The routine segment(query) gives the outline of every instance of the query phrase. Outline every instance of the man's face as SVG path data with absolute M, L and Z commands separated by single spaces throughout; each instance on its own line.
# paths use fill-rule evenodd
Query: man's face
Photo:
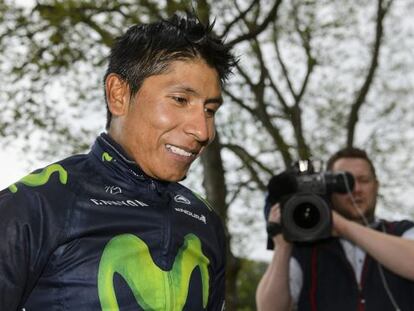
M 143 171 L 148 175 L 157 179 L 169 181 L 178 181 L 184 178 L 191 164 L 203 151 L 206 146 L 213 140 L 215 135 L 214 116 L 222 102 L 220 81 L 216 70 L 207 65 L 203 60 L 197 59 L 172 62 L 165 73 L 146 78 L 137 94 L 130 100 L 128 108 L 124 115 L 117 118 L 118 125 L 111 129 L 115 139 L 125 150 L 132 159 L 136 161 Z
M 378 182 L 374 176 L 369 164 L 366 160 L 358 158 L 339 158 L 334 164 L 332 170 L 335 171 L 348 171 L 355 177 L 355 185 L 352 194 L 356 203 L 356 207 L 353 205 L 351 197 L 347 194 L 332 194 L 332 202 L 335 209 L 341 214 L 347 218 L 359 222 L 363 222 L 357 210 L 357 208 L 361 211 L 368 220 L 368 221 L 372 221 L 374 216 L 378 187 Z

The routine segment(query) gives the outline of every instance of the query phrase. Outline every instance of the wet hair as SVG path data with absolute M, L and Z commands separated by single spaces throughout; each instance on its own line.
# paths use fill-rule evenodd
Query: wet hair
M 186 17 L 181 17 L 176 14 L 168 19 L 146 24 L 135 25 L 129 28 L 126 33 L 116 39 L 110 53 L 108 67 L 104 79 L 104 83 L 109 74 L 115 73 L 129 85 L 131 98 L 138 92 L 145 79 L 151 76 L 165 73 L 172 62 L 179 60 L 203 59 L 208 65 L 217 71 L 221 84 L 227 79 L 237 61 L 230 51 L 230 46 L 226 45 L 222 40 L 213 34 L 212 29 L 215 23 L 204 25 L 194 13 L 187 12 Z M 105 98 L 107 109 L 107 119 L 106 128 L 109 128 L 112 116 L 109 110 L 105 91 Z
M 377 178 L 375 168 L 371 160 L 365 151 L 361 149 L 353 147 L 348 147 L 340 150 L 333 154 L 329 159 L 327 163 L 327 170 L 332 170 L 333 167 L 336 161 L 343 158 L 353 158 L 362 159 L 366 161 L 369 165 L 372 173 L 375 179 Z

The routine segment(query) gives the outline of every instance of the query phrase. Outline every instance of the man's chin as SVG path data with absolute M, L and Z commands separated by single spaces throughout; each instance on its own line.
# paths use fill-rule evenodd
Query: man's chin
M 179 182 L 184 180 L 187 176 L 187 171 L 181 171 L 179 172 L 172 172 L 168 174 L 165 174 L 161 176 L 158 178 L 156 178 L 163 181 L 172 182 Z
M 361 214 L 354 210 L 351 212 L 348 210 L 341 210 L 335 209 L 340 215 L 347 219 L 352 221 L 356 221 L 358 222 L 361 218 Z
M 340 213 L 342 216 L 349 220 L 362 224 L 370 224 L 374 219 L 373 215 L 370 213 L 371 214 L 364 213 L 361 209 L 361 213 L 356 212 L 354 213 Z

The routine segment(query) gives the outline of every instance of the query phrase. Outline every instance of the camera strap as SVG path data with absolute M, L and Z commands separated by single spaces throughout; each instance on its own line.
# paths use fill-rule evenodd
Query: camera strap
M 282 233 L 282 228 L 281 224 L 274 222 L 268 222 L 266 228 L 266 230 L 269 236 L 272 237 L 273 237 L 281 233 Z

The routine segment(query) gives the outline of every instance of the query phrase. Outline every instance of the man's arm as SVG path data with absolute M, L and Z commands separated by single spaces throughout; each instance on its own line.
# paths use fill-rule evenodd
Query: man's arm
M 27 218 L 25 214 L 25 206 L 29 203 L 21 196 L 12 194 L 6 190 L 0 192 L 0 234 L 1 238 L 0 249 L 0 310 L 16 310 L 20 305 L 23 298 L 28 279 L 30 272 L 30 266 L 29 262 L 31 255 L 28 246 L 31 237 L 30 226 L 27 222 Z
M 52 215 L 50 202 L 38 191 L 33 191 L 23 186 L 13 193 L 7 189 L 0 192 L 0 235 L 2 239 L 0 245 L 0 310 L 16 310 L 22 307 L 30 294 L 49 258 L 49 255 L 56 246 L 60 233 L 63 229 L 64 211 L 60 211 L 60 217 L 62 221 L 58 222 L 56 217 Z M 62 193 L 57 197 L 62 199 Z
M 333 212 L 333 219 L 334 229 L 337 235 L 354 243 L 363 249 L 382 265 L 391 271 L 407 279 L 414 280 L 414 241 L 377 231 L 346 219 L 334 211 Z
M 275 311 L 282 310 L 284 311 L 292 309 L 292 300 L 290 291 L 289 268 L 290 258 L 291 260 L 292 245 L 284 240 L 284 239 L 281 233 L 272 238 L 276 248 L 273 254 L 273 257 L 267 269 L 259 283 L 256 293 L 256 299 L 257 309 L 260 311 Z M 277 205 L 272 207 L 269 216 L 269 221 L 276 222 L 280 222 L 280 210 Z

